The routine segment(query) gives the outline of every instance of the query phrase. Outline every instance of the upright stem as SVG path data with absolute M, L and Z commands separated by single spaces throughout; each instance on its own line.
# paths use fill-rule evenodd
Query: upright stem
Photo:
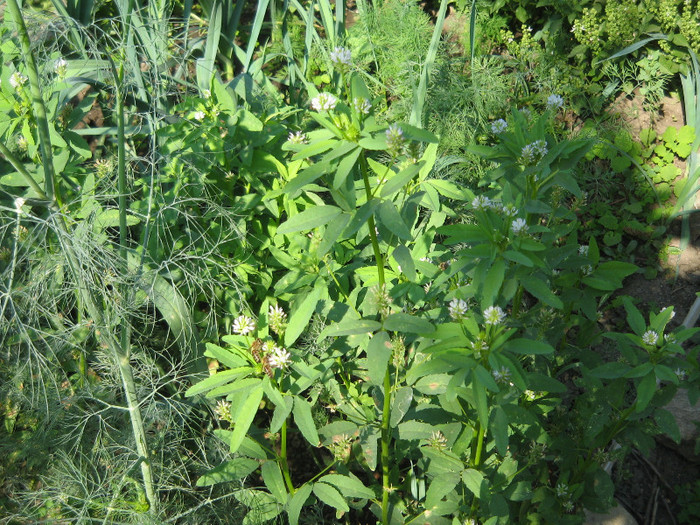
M 287 456 L 287 419 L 282 423 L 281 432 L 281 437 L 280 460 L 282 471 L 285 481 L 288 490 L 291 495 L 294 495 L 295 489 L 291 479 L 288 463 Z
M 391 382 L 390 367 L 387 366 L 383 383 L 384 397 L 382 411 L 381 438 L 382 497 L 382 525 L 389 525 L 389 495 L 391 490 L 390 483 L 390 449 L 391 439 L 390 424 L 391 402 Z M 368 220 L 369 233 L 372 244 L 376 262 L 379 284 L 379 293 L 384 293 L 385 282 L 384 265 L 375 229 L 375 223 L 372 214 Z M 360 164 L 368 203 L 373 197 L 369 183 L 367 162 L 363 152 L 360 156 Z
M 7 0 L 7 7 L 15 22 L 21 46 L 26 67 L 27 76 L 29 80 L 32 102 L 33 112 L 36 122 L 39 138 L 40 153 L 43 166 L 45 181 L 44 192 L 50 201 L 54 199 L 54 193 L 55 175 L 52 156 L 52 149 L 48 121 L 41 91 L 41 86 L 29 36 L 17 0 Z

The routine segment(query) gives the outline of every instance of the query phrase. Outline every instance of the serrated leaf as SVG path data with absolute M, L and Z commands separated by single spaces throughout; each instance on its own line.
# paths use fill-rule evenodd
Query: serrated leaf
M 310 230 L 329 223 L 341 214 L 342 210 L 336 206 L 326 205 L 320 205 L 305 210 L 291 217 L 284 223 L 279 226 L 277 230 L 277 234 L 287 234 L 302 231 Z
M 247 476 L 258 468 L 259 462 L 254 459 L 239 457 L 225 462 L 209 471 L 198 478 L 195 486 L 204 487 L 226 482 L 236 481 Z
M 311 445 L 315 447 L 319 446 L 320 442 L 319 436 L 312 417 L 311 406 L 304 398 L 297 396 L 294 399 L 294 403 L 292 411 L 294 416 L 294 422 L 304 437 Z
M 239 410 L 235 415 L 235 424 L 231 435 L 230 448 L 231 454 L 238 450 L 250 427 L 256 415 L 263 396 L 263 390 L 261 384 L 251 390 L 246 400 L 241 405 Z
M 313 491 L 320 501 L 328 505 L 344 512 L 348 512 L 349 508 L 345 499 L 336 488 L 328 484 L 319 482 L 313 485 Z

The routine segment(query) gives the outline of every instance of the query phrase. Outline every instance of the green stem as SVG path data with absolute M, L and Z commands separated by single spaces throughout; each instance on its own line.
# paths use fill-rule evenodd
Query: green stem
M 34 117 L 35 117 L 39 139 L 40 152 L 44 174 L 44 193 L 48 200 L 53 200 L 55 193 L 55 175 L 52 156 L 52 149 L 47 115 L 41 91 L 41 86 L 38 71 L 32 51 L 30 39 L 17 0 L 7 0 L 7 6 L 15 23 L 25 61 L 27 76 L 29 80 Z
M 476 449 L 473 461 L 473 468 L 478 469 L 480 468 L 482 452 L 483 452 L 483 446 L 485 434 L 485 429 L 479 422 L 478 429 L 476 439 Z
M 287 457 L 287 422 L 286 418 L 282 425 L 281 430 L 280 464 L 282 471 L 288 490 L 291 495 L 294 495 L 295 489 L 291 479 Z
M 383 258 L 380 250 L 376 232 L 376 227 L 373 215 L 368 218 L 369 233 L 375 257 L 380 288 L 383 288 L 385 283 L 384 267 Z M 367 198 L 367 202 L 371 202 L 373 196 L 370 185 L 368 172 L 369 170 L 364 151 L 360 156 L 360 165 L 364 183 Z
M 382 525 L 389 525 L 389 504 L 390 484 L 389 473 L 390 451 L 390 441 L 391 437 L 390 430 L 390 421 L 391 379 L 388 365 L 384 379 L 384 395 L 382 415 L 381 438 L 381 455 L 382 477 Z
M 4 143 L 0 142 L 0 152 L 12 165 L 37 195 L 42 200 L 50 202 L 51 200 L 26 169 L 21 161 L 8 149 Z

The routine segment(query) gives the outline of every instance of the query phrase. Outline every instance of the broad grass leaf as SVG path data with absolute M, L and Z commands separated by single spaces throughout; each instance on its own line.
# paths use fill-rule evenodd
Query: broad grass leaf
M 325 483 L 318 482 L 313 485 L 313 491 L 320 501 L 343 512 L 348 512 L 349 508 L 345 499 L 335 487 Z
M 320 442 L 319 436 L 313 420 L 310 404 L 303 398 L 295 395 L 294 402 L 292 411 L 294 416 L 294 421 L 297 426 L 304 437 L 311 445 L 315 447 L 319 446 Z
M 238 450 L 250 427 L 258 410 L 261 401 L 263 396 L 263 390 L 261 384 L 251 390 L 246 400 L 241 404 L 240 409 L 235 415 L 235 424 L 232 432 L 230 444 L 230 452 L 234 453 Z
M 395 394 L 391 408 L 390 419 L 389 423 L 392 428 L 396 427 L 401 421 L 410 408 L 413 398 L 413 389 L 409 386 L 405 386 L 398 389 Z M 385 392 L 384 395 L 391 395 Z
M 310 320 L 315 310 L 323 288 L 317 284 L 290 315 L 288 323 L 284 335 L 284 342 L 286 346 L 291 346 L 308 326 Z
M 302 509 L 309 497 L 312 491 L 313 485 L 307 483 L 298 488 L 288 503 L 287 510 L 290 525 L 298 525 L 299 516 Z
M 258 468 L 259 462 L 254 459 L 242 457 L 238 457 L 225 462 L 209 471 L 198 478 L 196 484 L 197 487 L 205 487 L 220 483 L 236 481 L 247 476 Z
M 320 205 L 303 211 L 291 217 L 284 223 L 279 226 L 277 230 L 277 234 L 287 234 L 296 232 L 309 230 L 326 224 L 332 221 L 342 213 L 341 209 L 335 206 L 327 205 Z
M 435 331 L 435 327 L 430 322 L 412 315 L 398 312 L 388 316 L 385 320 L 383 326 L 385 330 L 408 333 L 425 334 L 429 334 Z
M 261 472 L 264 484 L 277 501 L 282 504 L 286 504 L 288 495 L 280 467 L 276 461 L 272 460 L 265 461 L 261 468 Z
M 370 499 L 376 497 L 373 491 L 365 486 L 359 479 L 339 474 L 329 474 L 319 479 L 318 482 L 323 482 L 334 486 L 347 498 L 357 498 Z
M 388 335 L 384 330 L 375 334 L 370 340 L 367 349 L 367 365 L 370 382 L 375 385 L 382 385 L 388 364 L 388 362 L 392 354 L 392 347 L 390 339 Z
M 535 277 L 528 276 L 521 279 L 521 283 L 526 291 L 545 304 L 551 307 L 562 310 L 564 306 L 562 302 L 552 291 L 549 285 L 540 279 Z

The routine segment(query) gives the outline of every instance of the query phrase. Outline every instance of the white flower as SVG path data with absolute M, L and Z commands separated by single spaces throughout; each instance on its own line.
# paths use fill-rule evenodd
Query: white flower
M 536 396 L 536 394 L 534 391 L 530 390 L 525 390 L 523 394 L 524 394 L 525 399 L 531 402 L 535 400 Z
M 67 67 L 68 63 L 65 59 L 61 57 L 54 62 L 54 71 L 59 78 L 64 78 L 67 72 Z
M 459 320 L 463 318 L 466 314 L 468 310 L 468 305 L 466 301 L 458 298 L 454 298 L 449 304 L 448 309 L 450 316 L 455 320 Z
M 479 337 L 478 341 L 472 341 L 471 346 L 474 353 L 474 357 L 477 359 L 481 359 L 482 355 L 482 352 L 486 352 L 489 350 L 489 346 L 487 342 L 483 338 Z
M 215 409 L 215 413 L 219 419 L 227 421 L 231 421 L 232 418 L 231 413 L 231 402 L 224 400 L 218 401 Z
M 657 332 L 652 330 L 648 330 L 643 334 L 642 339 L 642 340 L 644 344 L 652 346 L 656 345 L 659 339 L 659 336 Z
M 329 93 L 320 93 L 318 96 L 313 98 L 311 102 L 311 107 L 316 111 L 328 111 L 334 109 L 336 106 L 338 101 L 336 97 Z
M 583 275 L 589 275 L 593 272 L 593 268 L 592 265 L 584 265 L 581 269 Z
M 363 98 L 357 98 L 357 97 L 353 99 L 353 106 L 356 112 L 363 114 L 369 114 L 372 108 L 371 104 L 367 99 Z
M 555 490 L 557 497 L 563 498 L 568 496 L 569 492 L 569 488 L 568 487 L 565 483 L 559 482 L 556 487 Z
M 14 72 L 9 79 L 10 85 L 15 89 L 24 85 L 27 80 L 26 76 L 18 72 Z
M 479 195 L 473 199 L 471 203 L 472 207 L 476 210 L 484 210 L 492 207 L 492 202 L 488 197 L 483 195 Z
M 491 130 L 493 134 L 499 134 L 506 131 L 508 128 L 508 123 L 503 119 L 499 119 L 497 120 L 492 122 L 491 125 Z
M 564 101 L 560 95 L 556 94 L 551 94 L 547 99 L 546 106 L 547 104 L 547 109 L 552 110 L 557 110 L 563 107 Z
M 526 232 L 528 228 L 526 221 L 522 217 L 512 221 L 511 228 L 512 232 L 517 235 Z
M 286 327 L 287 314 L 285 312 L 280 306 L 274 306 L 270 305 L 268 315 L 268 323 L 270 327 L 275 333 L 280 334 L 283 332 Z
M 194 114 L 194 118 L 199 121 L 200 121 L 204 120 L 205 116 L 205 115 L 204 111 L 199 110 L 201 111 L 196 111 Z
M 578 254 L 584 257 L 587 257 L 589 252 L 589 246 L 587 245 L 583 245 L 578 247 Z
M 305 134 L 301 131 L 297 131 L 295 132 L 289 132 L 288 139 L 288 143 L 299 145 L 303 144 L 307 144 L 308 140 Z
M 513 204 L 509 204 L 503 208 L 503 212 L 506 217 L 512 218 L 517 216 L 519 212 L 519 211 Z
M 275 346 L 272 351 L 268 356 L 268 362 L 271 368 L 284 368 L 291 363 L 291 356 L 289 352 L 283 348 Z
M 15 211 L 19 216 L 22 212 L 22 208 L 25 203 L 25 199 L 21 197 L 17 197 L 14 201 Z
M 426 256 L 419 258 L 419 261 L 424 262 L 431 263 L 432 265 L 432 261 L 430 257 Z
M 687 376 L 686 371 L 680 368 L 676 368 L 674 372 L 678 379 L 682 381 L 682 380 L 686 379 Z
M 250 318 L 244 315 L 241 315 L 234 320 L 232 329 L 235 334 L 246 336 L 255 330 L 255 325 L 254 321 Z
M 523 164 L 530 165 L 534 164 L 547 154 L 548 150 L 545 140 L 538 140 L 523 147 L 521 151 L 521 157 Z
M 525 107 L 519 109 L 520 113 L 524 116 L 529 119 L 531 117 L 532 113 L 530 109 Z
M 330 58 L 334 65 L 351 66 L 351 50 L 338 46 L 330 54 Z
M 506 317 L 505 313 L 500 307 L 496 306 L 490 306 L 484 310 L 483 314 L 484 318 L 484 322 L 488 325 L 498 325 L 502 323 Z
M 208 89 L 204 89 L 202 92 L 203 98 L 208 99 L 211 97 L 211 91 Z
M 496 382 L 509 382 L 510 376 L 510 371 L 504 367 L 502 367 L 498 370 L 494 370 L 493 369 L 492 374 Z
M 667 333 L 669 334 L 665 334 L 664 338 L 667 344 L 675 344 L 677 341 L 675 334 L 671 333 Z

